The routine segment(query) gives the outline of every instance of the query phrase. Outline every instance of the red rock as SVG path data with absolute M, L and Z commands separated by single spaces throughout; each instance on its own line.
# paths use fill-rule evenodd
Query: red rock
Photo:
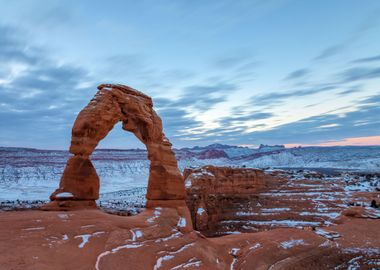
M 282 269 L 286 270 L 303 269 L 346 269 L 356 267 L 367 269 L 375 269 L 379 258 L 380 239 L 378 234 L 380 220 L 352 219 L 341 225 L 328 227 L 329 230 L 341 236 L 332 241 L 314 231 L 285 228 L 213 238 L 206 238 L 196 231 L 184 232 L 181 226 L 181 215 L 174 208 L 156 208 L 147 210 L 136 216 L 129 217 L 112 215 L 96 210 L 81 210 L 68 213 L 48 211 L 22 211 L 0 212 L 0 269 L 47 270 L 53 269 L 114 270 L 131 269 L 135 270 L 156 269 L 160 270 L 183 269 L 222 270 Z
M 368 207 L 373 199 L 378 198 L 380 192 L 368 192 L 346 193 L 344 180 L 330 180 L 322 179 L 316 174 L 309 179 L 297 178 L 288 178 L 286 172 L 277 170 L 267 174 L 262 171 L 253 169 L 206 166 L 198 169 L 188 169 L 184 170 L 185 183 L 187 190 L 187 202 L 195 228 L 208 236 L 218 236 L 223 234 L 245 232 L 254 232 L 283 227 L 295 227 L 307 230 L 312 230 L 320 226 L 343 223 L 351 217 L 360 218 L 378 218 L 380 214 L 373 208 Z M 348 204 L 368 206 L 347 208 Z
M 61 179 L 60 186 L 50 197 L 51 200 L 64 200 L 71 199 L 90 200 L 94 200 L 98 199 L 99 195 L 99 178 L 93 165 L 91 161 L 87 158 L 83 158 L 82 156 L 77 155 L 70 158 L 67 162 L 66 168 Z M 69 197 L 57 197 L 58 194 L 62 194 L 64 193 L 71 193 L 73 196 L 73 198 Z
M 271 176 L 265 174 L 260 170 L 254 169 L 223 167 L 205 166 L 198 169 L 185 169 L 184 172 L 185 183 L 187 191 L 187 203 L 190 210 L 195 229 L 200 231 L 205 234 L 213 236 L 222 231 L 218 227 L 220 221 L 228 217 L 228 212 L 236 213 L 244 205 L 249 205 L 257 200 L 251 196 L 266 188 L 266 182 Z
M 153 108 L 153 103 L 151 98 L 140 92 L 127 86 L 106 84 L 98 87 L 99 91 L 84 109 L 78 115 L 73 126 L 70 152 L 75 155 L 68 161 L 60 183 L 60 187 L 51 195 L 51 200 L 58 201 L 61 193 L 71 193 L 72 197 L 65 200 L 93 201 L 99 198 L 99 180 L 95 170 L 90 160 L 90 156 L 98 144 L 112 129 L 116 123 L 121 122 L 124 130 L 134 133 L 139 140 L 146 145 L 150 167 L 147 197 L 148 201 L 158 201 L 147 204 L 153 204 L 157 206 L 159 202 L 167 200 L 185 200 L 185 191 L 183 178 L 178 168 L 176 159 L 170 143 L 163 132 L 162 121 Z M 44 207 L 49 210 L 49 206 L 55 207 L 58 203 L 54 203 Z

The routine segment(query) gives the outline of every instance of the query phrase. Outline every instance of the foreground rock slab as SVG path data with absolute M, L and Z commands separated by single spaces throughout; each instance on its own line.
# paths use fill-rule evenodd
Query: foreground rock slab
M 198 232 L 186 230 L 186 222 L 176 209 L 156 207 L 145 211 L 137 216 L 129 217 L 110 215 L 98 210 L 82 210 L 65 212 L 53 211 L 17 211 L 0 213 L 0 268 L 17 270 L 74 269 L 120 270 L 157 269 L 298 269 L 344 269 L 354 266 L 361 269 L 377 269 L 380 265 L 380 238 L 378 232 L 380 220 L 376 219 L 355 218 L 345 217 L 341 225 L 322 228 L 312 231 L 290 228 L 284 228 L 261 232 L 231 235 L 217 238 L 206 238 Z

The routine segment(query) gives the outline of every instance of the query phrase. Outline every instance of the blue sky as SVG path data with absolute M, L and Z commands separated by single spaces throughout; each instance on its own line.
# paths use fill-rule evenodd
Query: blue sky
M 71 127 L 77 113 L 83 108 L 96 92 L 96 86 L 102 83 L 123 83 L 140 90 L 153 97 L 156 110 L 163 119 L 166 134 L 176 147 L 222 143 L 241 145 L 276 144 L 298 145 L 365 144 L 380 143 L 380 16 L 380 2 L 376 0 L 351 1 L 347 0 L 293 1 L 280 0 L 240 1 L 76 1 L 0 0 L 0 146 L 17 146 L 53 149 L 67 149 L 70 141 Z M 141 147 L 140 142 L 117 126 L 99 146 L 118 148 Z

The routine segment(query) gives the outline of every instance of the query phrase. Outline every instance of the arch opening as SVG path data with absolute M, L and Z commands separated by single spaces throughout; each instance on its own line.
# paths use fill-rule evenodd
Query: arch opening
M 49 196 L 52 202 L 45 208 L 53 207 L 63 208 L 84 207 L 91 207 L 96 206 L 95 200 L 99 198 L 100 181 L 96 171 L 90 159 L 91 155 L 101 140 L 105 138 L 117 123 L 121 122 L 123 130 L 131 132 L 146 146 L 148 159 L 150 163 L 147 193 L 147 207 L 159 206 L 186 207 L 184 181 L 178 167 L 175 155 L 171 148 L 171 144 L 164 134 L 161 119 L 154 110 L 152 99 L 139 91 L 123 85 L 102 84 L 98 87 L 98 91 L 90 102 L 78 115 L 73 125 L 70 151 L 73 155 L 68 160 L 58 188 Z
M 145 208 L 146 202 L 145 196 L 147 191 L 149 172 L 149 162 L 145 145 L 140 142 L 133 133 L 125 132 L 121 126 L 121 122 L 118 122 L 110 132 L 98 145 L 90 157 L 93 164 L 100 179 L 99 199 L 96 202 L 98 207 L 103 211 L 108 213 L 128 216 L 138 214 Z

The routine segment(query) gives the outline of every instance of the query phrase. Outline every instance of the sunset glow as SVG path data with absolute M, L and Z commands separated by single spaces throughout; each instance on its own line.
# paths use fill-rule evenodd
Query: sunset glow
M 380 136 L 370 136 L 366 137 L 358 137 L 348 138 L 338 141 L 331 141 L 325 142 L 318 144 L 286 144 L 284 145 L 288 148 L 300 146 L 365 146 L 380 145 Z

